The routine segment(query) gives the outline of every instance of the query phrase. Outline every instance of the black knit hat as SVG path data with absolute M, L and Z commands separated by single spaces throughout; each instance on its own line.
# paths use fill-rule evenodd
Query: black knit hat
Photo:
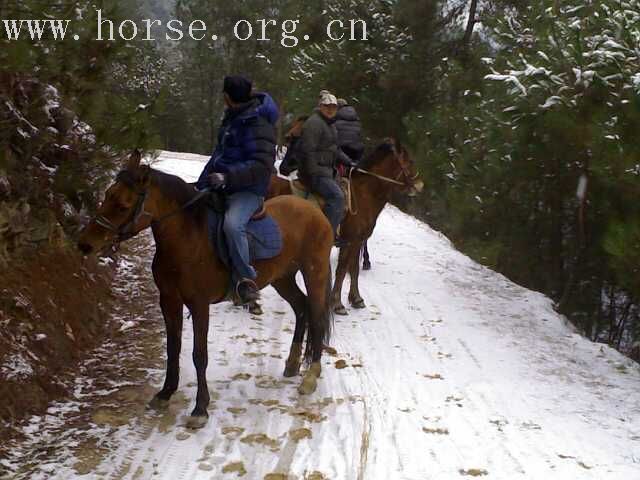
M 224 80 L 223 92 L 228 94 L 231 100 L 235 103 L 242 103 L 247 102 L 251 99 L 252 83 L 250 80 L 242 76 L 226 76 Z

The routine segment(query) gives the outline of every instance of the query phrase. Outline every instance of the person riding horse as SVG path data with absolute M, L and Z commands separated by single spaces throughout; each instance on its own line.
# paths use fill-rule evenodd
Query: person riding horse
M 252 93 L 252 82 L 241 76 L 229 76 L 224 79 L 223 92 L 226 109 L 218 135 L 218 142 L 214 152 L 199 178 L 196 187 L 201 190 L 211 188 L 224 194 L 226 201 L 226 211 L 224 221 L 224 231 L 228 246 L 232 267 L 232 278 L 235 284 L 237 295 L 243 304 L 256 301 L 259 297 L 259 292 L 255 283 L 256 272 L 250 263 L 250 253 L 246 230 L 247 225 L 251 218 L 262 206 L 268 189 L 270 178 L 274 168 L 276 142 L 275 125 L 278 118 L 278 107 L 268 93 Z
M 337 134 L 339 147 L 355 164 L 359 164 L 362 160 L 365 148 L 362 138 L 362 125 L 358 114 L 353 106 L 349 105 L 345 99 L 338 99 L 338 110 L 335 123 Z
M 303 115 L 296 118 L 292 123 L 285 137 L 287 149 L 283 159 L 279 167 L 279 173 L 285 176 L 289 176 L 299 168 L 299 159 L 298 161 L 300 142 L 300 138 L 302 134 L 302 128 L 308 117 Z
M 356 109 L 343 98 L 338 99 L 338 111 L 335 124 L 337 131 L 339 148 L 352 159 L 355 164 L 359 166 L 363 159 L 365 148 L 362 136 L 362 124 Z M 362 250 L 363 260 L 363 270 L 371 270 L 371 264 L 368 247 L 368 243 L 365 239 Z
M 352 166 L 352 160 L 339 149 L 337 141 L 337 133 L 334 123 L 338 107 L 336 97 L 328 92 L 322 91 L 318 107 L 305 123 L 302 130 L 298 152 L 300 162 L 299 169 L 299 179 L 309 191 L 323 198 L 325 205 L 323 210 L 332 225 L 336 238 L 338 228 L 344 216 L 345 196 L 335 179 L 335 168 L 338 162 Z

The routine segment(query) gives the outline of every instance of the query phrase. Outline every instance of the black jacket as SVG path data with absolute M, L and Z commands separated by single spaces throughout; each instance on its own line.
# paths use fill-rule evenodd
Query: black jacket
M 299 174 L 300 178 L 305 184 L 310 185 L 311 179 L 316 176 L 329 177 L 333 178 L 335 162 L 338 156 L 337 137 L 337 132 L 332 120 L 327 119 L 319 111 L 315 111 L 304 124 L 302 134 L 300 138 L 299 157 Z
M 275 124 L 279 114 L 277 106 L 271 97 L 265 93 L 259 93 L 254 96 L 250 102 L 233 109 L 227 109 L 221 126 L 218 133 L 218 142 L 215 150 L 197 182 L 197 188 L 202 189 L 208 187 L 208 176 L 215 172 L 226 174 L 227 178 L 226 192 L 250 191 L 262 196 L 266 196 L 275 158 Z
M 362 138 L 362 127 L 361 122 L 355 108 L 349 105 L 345 105 L 339 109 L 336 116 L 335 125 L 337 131 L 338 141 L 338 146 L 348 151 L 360 151 L 364 150 L 364 146 Z

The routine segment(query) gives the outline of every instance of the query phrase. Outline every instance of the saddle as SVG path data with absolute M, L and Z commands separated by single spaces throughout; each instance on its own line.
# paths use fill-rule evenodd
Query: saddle
M 290 183 L 292 194 L 309 201 L 321 209 L 323 209 L 325 205 L 324 199 L 320 196 L 309 191 L 299 179 L 290 179 Z M 351 200 L 351 190 L 348 178 L 340 177 L 338 183 L 345 197 L 345 212 L 348 211 Z
M 282 237 L 279 226 L 272 217 L 268 216 L 264 202 L 250 219 L 246 230 L 249 243 L 250 257 L 252 262 L 259 260 L 266 260 L 276 257 L 281 253 L 283 246 Z M 225 235 L 223 230 L 226 207 L 226 202 L 224 196 L 217 192 L 212 192 L 207 198 L 207 219 L 209 238 L 214 249 L 225 266 L 231 268 L 231 261 Z

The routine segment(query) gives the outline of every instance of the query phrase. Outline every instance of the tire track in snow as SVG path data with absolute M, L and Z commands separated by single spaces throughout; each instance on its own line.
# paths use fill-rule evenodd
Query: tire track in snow
M 364 412 L 362 435 L 361 439 L 360 456 L 360 460 L 358 472 L 358 480 L 363 480 L 367 477 L 365 477 L 367 466 L 371 428 L 370 424 L 366 399 L 363 400 Z

